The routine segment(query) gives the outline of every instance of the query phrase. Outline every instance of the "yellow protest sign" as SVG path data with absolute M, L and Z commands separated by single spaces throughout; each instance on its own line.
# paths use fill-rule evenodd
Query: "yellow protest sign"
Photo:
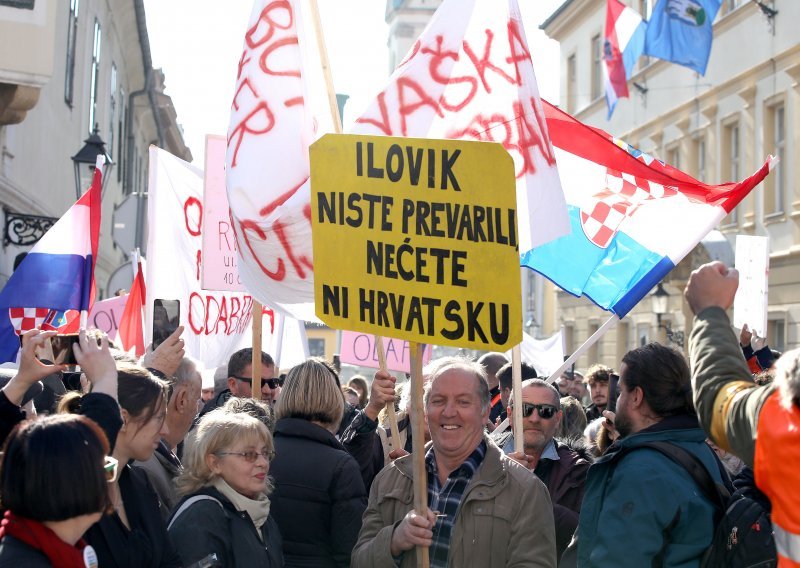
M 315 280 L 316 315 L 329 326 L 425 343 L 490 350 L 504 350 L 521 342 L 521 301 L 514 166 L 512 159 L 499 143 L 327 134 L 311 146 L 311 209 Z

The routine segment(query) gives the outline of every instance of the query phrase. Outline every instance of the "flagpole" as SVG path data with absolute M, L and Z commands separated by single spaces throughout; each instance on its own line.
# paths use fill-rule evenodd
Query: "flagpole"
M 310 0 L 310 6 L 313 26 L 315 31 L 321 66 L 325 82 L 329 108 L 333 122 L 334 129 L 334 133 L 339 134 L 342 132 L 342 128 L 332 77 L 329 60 L 326 47 L 317 0 Z
M 576 350 L 567 358 L 564 362 L 546 381 L 551 384 L 587 350 L 619 322 L 619 316 L 612 314 L 612 316 L 591 336 Z

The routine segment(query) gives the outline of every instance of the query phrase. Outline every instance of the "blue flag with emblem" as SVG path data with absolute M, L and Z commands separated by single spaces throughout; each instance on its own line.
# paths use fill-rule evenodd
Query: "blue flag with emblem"
M 721 5 L 721 0 L 659 0 L 654 9 L 647 28 L 644 54 L 689 67 L 704 76 L 710 54 L 713 36 L 712 23 Z

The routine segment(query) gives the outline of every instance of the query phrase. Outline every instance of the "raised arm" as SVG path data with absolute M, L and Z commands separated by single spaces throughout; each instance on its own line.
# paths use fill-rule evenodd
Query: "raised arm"
M 690 354 L 695 405 L 702 425 L 713 441 L 722 448 L 735 454 L 749 465 L 753 466 L 753 456 L 758 418 L 762 405 L 772 391 L 772 387 L 759 387 L 755 384 L 742 354 L 739 340 L 731 327 L 726 311 L 732 304 L 738 285 L 738 272 L 720 262 L 711 262 L 694 271 L 690 277 L 685 294 L 687 302 L 696 316 L 690 338 Z

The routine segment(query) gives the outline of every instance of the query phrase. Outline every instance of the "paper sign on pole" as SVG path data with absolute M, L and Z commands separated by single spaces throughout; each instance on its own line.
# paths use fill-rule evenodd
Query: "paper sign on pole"
M 379 369 L 379 361 L 375 335 L 343 330 L 341 336 L 340 358 L 341 362 L 369 368 Z M 387 370 L 407 373 L 411 373 L 410 360 L 410 346 L 409 342 L 384 337 L 384 346 L 386 357 Z M 431 357 L 431 347 L 426 345 L 423 354 L 423 366 L 429 362 Z
M 102 331 L 107 334 L 109 339 L 114 341 L 117 337 L 120 320 L 129 296 L 125 295 L 111 298 L 101 301 L 95 302 L 89 314 L 87 322 L 89 329 L 97 329 Z
M 310 148 L 316 315 L 330 326 L 422 343 L 502 351 L 521 341 L 521 294 L 519 277 L 503 277 L 519 272 L 514 166 L 510 155 L 497 143 L 328 134 Z
M 202 236 L 202 289 L 209 290 L 247 292 L 240 280 L 237 265 L 238 258 L 236 239 L 231 224 L 228 200 L 225 183 L 225 163 L 227 147 L 227 139 L 222 136 L 206 135 L 206 143 L 204 180 Z
M 768 306 L 769 237 L 737 235 L 735 254 L 735 267 L 739 273 L 739 286 L 734 301 L 734 326 L 740 328 L 746 323 L 751 331 L 759 336 L 766 338 Z

